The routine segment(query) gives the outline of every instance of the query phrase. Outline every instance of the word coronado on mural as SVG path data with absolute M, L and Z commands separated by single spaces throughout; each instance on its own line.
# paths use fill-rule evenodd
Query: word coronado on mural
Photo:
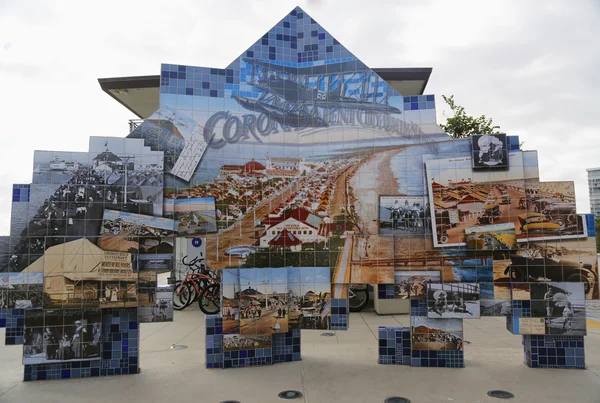
M 305 127 L 291 127 L 271 118 L 268 114 L 262 113 L 258 116 L 252 114 L 248 114 L 238 117 L 226 111 L 216 113 L 209 118 L 204 127 L 204 138 L 212 148 L 220 148 L 228 144 L 234 144 L 240 141 L 254 139 L 263 144 L 263 137 L 282 132 L 290 132 L 305 129 Z M 417 124 L 401 120 L 388 115 L 355 110 L 328 113 L 318 118 L 321 126 L 325 127 L 336 125 L 352 125 L 375 128 L 403 136 L 424 134 Z M 217 135 L 215 129 L 222 120 L 222 127 Z

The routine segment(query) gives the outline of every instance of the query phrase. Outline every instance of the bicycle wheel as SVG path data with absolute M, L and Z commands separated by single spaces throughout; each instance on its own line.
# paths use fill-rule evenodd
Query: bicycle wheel
M 196 288 L 192 286 L 189 287 L 191 287 L 192 297 L 187 304 L 188 306 L 197 301 L 200 296 L 205 288 L 209 285 L 208 284 L 207 280 L 202 279 L 200 280 L 196 280 L 198 289 L 196 292 Z
M 182 282 L 178 284 L 173 288 L 173 308 L 176 310 L 182 310 L 189 305 L 189 301 L 191 300 L 191 295 L 192 291 L 190 286 L 187 282 Z
M 211 284 L 203 290 L 198 302 L 200 308 L 205 314 L 210 315 L 218 314 L 220 310 L 220 284 Z

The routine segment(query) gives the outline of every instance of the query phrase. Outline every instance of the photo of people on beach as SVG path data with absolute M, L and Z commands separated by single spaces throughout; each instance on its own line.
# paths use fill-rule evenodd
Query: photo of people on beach
M 428 197 L 418 197 L 392 196 L 380 196 L 379 201 L 379 233 L 382 235 L 390 235 L 402 237 L 414 237 L 421 238 L 431 235 L 431 214 Z
M 396 299 L 426 299 L 427 293 L 427 285 L 432 282 L 441 282 L 440 271 L 430 271 L 426 270 L 422 271 L 408 271 L 403 270 L 395 272 L 395 277 L 394 294 Z
M 473 283 L 429 283 L 427 291 L 428 311 L 428 317 L 433 318 L 480 318 L 480 293 L 479 284 Z
M 261 348 L 272 348 L 272 334 L 258 335 L 248 335 L 228 334 L 223 336 L 224 351 L 253 350 Z
M 545 283 L 531 283 L 531 311 L 532 317 L 542 318 L 546 318 L 546 322 L 547 334 L 582 335 L 586 335 L 586 321 L 584 288 L 582 283 L 550 282 Z
M 427 317 L 411 317 L 411 322 L 412 350 L 423 350 L 444 351 L 463 350 L 463 321 L 460 319 L 434 319 Z

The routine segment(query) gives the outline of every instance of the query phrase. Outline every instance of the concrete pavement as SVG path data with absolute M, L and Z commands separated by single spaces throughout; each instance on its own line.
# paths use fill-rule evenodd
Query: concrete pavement
M 320 331 L 302 331 L 302 361 L 263 367 L 220 370 L 204 369 L 204 317 L 198 309 L 176 312 L 173 323 L 142 324 L 141 329 L 141 374 L 95 378 L 22 383 L 21 346 L 0 346 L 0 402 L 58 402 L 62 403 L 90 401 L 164 402 L 175 401 L 221 402 L 227 400 L 267 403 L 284 401 L 276 396 L 279 392 L 290 389 L 301 391 L 305 396 L 297 401 L 314 403 L 347 402 L 382 402 L 389 396 L 407 396 L 413 403 L 442 402 L 499 402 L 487 396 L 487 391 L 494 389 L 508 390 L 516 395 L 512 402 L 600 402 L 600 322 L 591 321 L 599 328 L 589 328 L 586 340 L 586 370 L 530 369 L 523 364 L 523 350 L 520 336 L 511 335 L 505 328 L 504 318 L 490 318 L 465 320 L 464 338 L 472 343 L 465 346 L 466 369 L 418 368 L 377 364 L 377 328 L 381 325 L 409 326 L 409 316 L 380 316 L 371 311 L 351 315 L 350 330 L 334 332 L 336 337 L 322 337 Z M 590 316 L 600 318 L 600 302 L 589 308 Z M 187 350 L 170 350 L 172 344 L 188 345 Z

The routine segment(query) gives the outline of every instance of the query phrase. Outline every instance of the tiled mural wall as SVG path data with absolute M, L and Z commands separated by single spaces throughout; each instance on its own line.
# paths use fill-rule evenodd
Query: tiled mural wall
M 463 320 L 505 315 L 510 332 L 525 335 L 525 362 L 531 366 L 581 367 L 586 299 L 598 299 L 598 269 L 591 217 L 577 214 L 573 182 L 541 182 L 536 151 L 520 150 L 518 137 L 498 133 L 453 140 L 437 126 L 434 95 L 399 94 L 302 10 L 297 7 L 224 69 L 165 64 L 161 65 L 160 108 L 125 138 L 91 136 L 87 152 L 35 151 L 32 184 L 14 185 L 11 235 L 0 239 L 0 320 L 7 328 L 7 344 L 24 343 L 25 376 L 27 380 L 132 373 L 138 372 L 138 323 L 170 320 L 195 282 L 204 279 L 216 316 L 207 316 L 207 367 L 216 368 L 252 366 L 300 360 L 300 329 L 343 330 L 348 329 L 348 284 L 378 284 L 378 297 L 411 301 L 411 329 L 380 329 L 380 362 L 443 367 L 464 367 Z M 196 276 L 209 268 L 211 279 Z M 540 347 L 541 338 L 553 347 Z

